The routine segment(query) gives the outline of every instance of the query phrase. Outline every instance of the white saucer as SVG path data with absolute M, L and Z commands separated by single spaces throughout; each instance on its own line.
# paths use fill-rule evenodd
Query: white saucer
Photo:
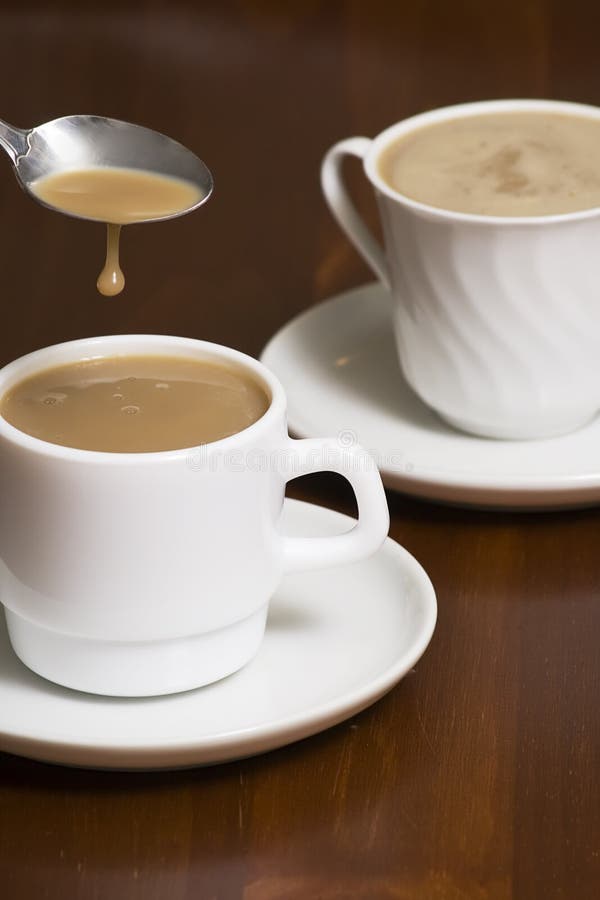
M 400 373 L 391 327 L 387 292 L 378 284 L 370 284 L 345 293 L 316 306 L 290 322 L 272 338 L 262 353 L 262 361 L 279 377 L 288 395 L 290 429 L 299 437 L 340 435 L 341 444 L 347 446 L 354 438 L 374 454 L 386 485 L 410 494 L 455 503 L 514 508 L 555 508 L 592 505 L 600 501 L 600 417 L 579 431 L 557 438 L 535 441 L 504 441 L 473 437 L 452 429 L 414 395 Z
M 0 644 L 0 750 L 46 761 L 81 766 L 124 769 L 169 768 L 216 763 L 260 753 L 317 733 L 351 716 L 376 701 L 411 669 L 429 644 L 436 620 L 436 597 L 425 571 L 404 549 L 388 538 L 380 551 L 369 560 L 344 567 L 287 577 L 272 602 L 265 639 L 256 658 L 240 672 L 205 688 L 167 697 L 130 699 L 96 697 L 55 686 L 29 671 L 12 652 L 1 615 Z M 348 530 L 354 520 L 328 509 L 286 499 L 283 523 L 286 533 L 300 535 L 334 534 Z

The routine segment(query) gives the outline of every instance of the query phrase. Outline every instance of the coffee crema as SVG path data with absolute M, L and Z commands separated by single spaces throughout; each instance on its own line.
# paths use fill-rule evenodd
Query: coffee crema
M 525 110 L 464 116 L 425 125 L 399 137 L 383 150 L 378 161 L 378 170 L 382 179 L 395 191 L 421 203 L 455 212 L 504 217 L 548 216 L 600 207 L 600 119 L 578 115 Z
M 20 431 L 48 442 L 79 449 L 121 453 L 162 451 L 189 448 L 215 441 L 240 432 L 261 418 L 271 404 L 265 389 L 240 367 L 195 358 L 164 355 L 123 355 L 88 359 L 43 370 L 17 383 L 0 398 L 0 415 Z
M 113 296 L 123 289 L 125 281 L 119 262 L 119 240 L 121 226 L 176 215 L 197 204 L 204 196 L 199 188 L 190 182 L 149 171 L 111 167 L 67 171 L 42 178 L 32 184 L 31 191 L 42 201 L 68 214 L 85 217 L 107 223 L 107 247 L 106 262 L 97 282 L 98 291 L 106 296 Z

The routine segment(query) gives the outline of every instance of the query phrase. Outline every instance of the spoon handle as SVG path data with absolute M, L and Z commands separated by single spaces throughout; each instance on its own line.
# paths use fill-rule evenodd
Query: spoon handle
M 0 119 L 0 144 L 10 157 L 13 164 L 16 165 L 19 158 L 27 153 L 29 148 L 27 137 L 29 132 L 14 127 L 5 122 Z

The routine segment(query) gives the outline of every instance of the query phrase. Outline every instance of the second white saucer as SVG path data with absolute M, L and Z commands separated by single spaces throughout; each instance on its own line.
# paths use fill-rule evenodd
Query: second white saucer
M 290 429 L 298 436 L 339 435 L 342 447 L 356 440 L 373 453 L 387 486 L 418 496 L 461 504 L 528 509 L 556 508 L 592 505 L 600 501 L 600 417 L 575 433 L 551 439 L 531 441 L 504 441 L 473 437 L 452 429 L 418 399 L 404 380 L 398 364 L 389 315 L 388 296 L 380 284 L 370 284 L 342 294 L 312 308 L 286 325 L 274 336 L 262 353 L 262 361 L 279 377 L 288 395 Z

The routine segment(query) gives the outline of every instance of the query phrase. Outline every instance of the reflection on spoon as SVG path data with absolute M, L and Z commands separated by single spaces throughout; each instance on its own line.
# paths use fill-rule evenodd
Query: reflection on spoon
M 107 224 L 107 245 L 105 265 L 100 274 L 97 281 L 97 288 L 100 293 L 105 296 L 114 296 L 118 294 L 123 290 L 125 283 L 125 279 L 119 263 L 119 245 L 121 225 L 115 224 Z

